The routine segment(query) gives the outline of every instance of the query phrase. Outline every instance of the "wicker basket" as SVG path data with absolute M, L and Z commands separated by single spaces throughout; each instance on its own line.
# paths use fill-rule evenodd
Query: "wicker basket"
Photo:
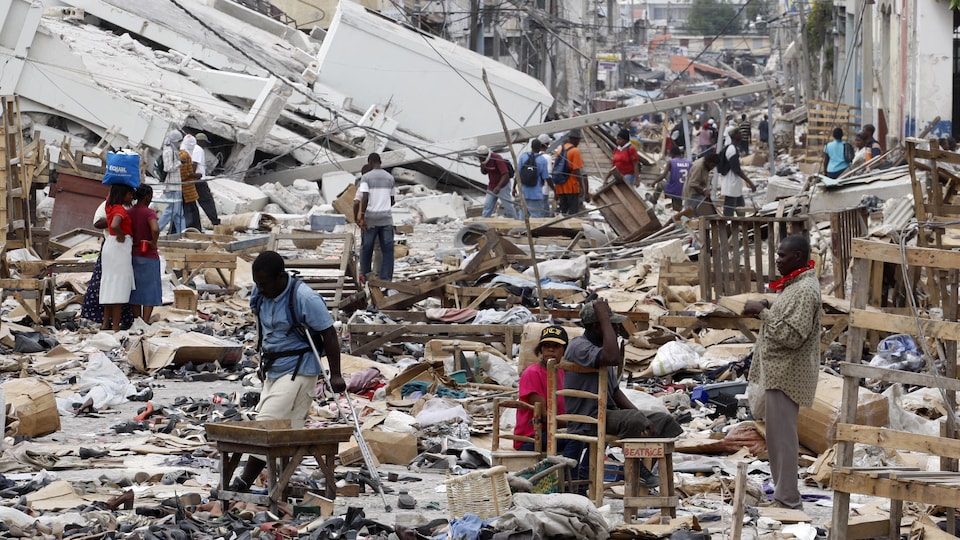
M 472 472 L 462 476 L 448 478 L 445 482 L 450 517 L 454 519 L 460 518 L 467 513 L 472 513 L 485 520 L 502 515 L 512 507 L 512 495 L 507 479 L 507 468 L 503 466 L 497 466 L 486 470 Z

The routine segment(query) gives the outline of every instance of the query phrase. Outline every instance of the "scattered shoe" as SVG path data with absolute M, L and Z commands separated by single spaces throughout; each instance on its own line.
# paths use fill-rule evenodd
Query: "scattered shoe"
M 78 454 L 81 459 L 100 458 L 107 456 L 110 452 L 106 450 L 96 450 L 88 448 L 81 447 L 78 452 Z
M 417 503 L 416 499 L 412 496 L 406 491 L 401 491 L 398 496 L 398 502 L 397 504 L 400 509 L 407 509 L 407 510 L 416 508 Z

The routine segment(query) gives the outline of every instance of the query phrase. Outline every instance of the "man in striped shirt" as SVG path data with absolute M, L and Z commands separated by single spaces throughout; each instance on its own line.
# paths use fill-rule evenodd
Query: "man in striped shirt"
M 395 202 L 395 181 L 392 175 L 381 168 L 381 159 L 378 153 L 371 153 L 368 158 L 368 164 L 371 169 L 361 177 L 358 191 L 361 195 L 358 223 L 362 229 L 361 242 L 360 271 L 362 276 L 367 276 L 371 271 L 371 265 L 375 242 L 379 242 L 382 254 L 382 259 L 378 275 L 380 280 L 392 281 L 394 262 L 394 237 L 392 207 Z

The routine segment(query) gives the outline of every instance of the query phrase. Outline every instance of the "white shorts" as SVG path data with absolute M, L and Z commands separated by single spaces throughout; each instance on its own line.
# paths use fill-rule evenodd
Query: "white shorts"
M 317 376 L 307 376 L 299 375 L 291 381 L 291 374 L 287 374 L 275 380 L 267 380 L 264 384 L 257 410 L 257 420 L 267 420 L 290 419 L 292 428 L 297 429 L 303 428 L 308 413 L 316 396 Z

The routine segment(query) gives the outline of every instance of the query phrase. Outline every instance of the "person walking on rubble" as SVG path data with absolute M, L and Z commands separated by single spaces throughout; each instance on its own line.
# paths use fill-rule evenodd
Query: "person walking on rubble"
M 615 327 L 625 320 L 624 316 L 612 313 L 606 300 L 600 299 L 583 306 L 580 311 L 581 324 L 586 328 L 584 334 L 571 339 L 564 355 L 565 359 L 588 368 L 607 367 L 608 387 L 608 410 L 606 414 L 606 432 L 621 439 L 658 437 L 671 438 L 679 436 L 684 431 L 671 414 L 638 410 L 620 388 L 617 367 L 621 364 L 623 352 L 619 344 Z M 573 389 L 594 393 L 598 392 L 598 375 L 594 373 L 578 373 L 570 371 L 564 375 L 564 389 Z M 597 418 L 598 405 L 596 400 L 569 396 L 564 399 L 567 413 Z M 589 454 L 581 460 L 587 443 L 568 440 L 563 456 L 579 460 L 578 478 L 588 478 Z M 568 421 L 567 433 L 595 436 L 595 425 Z M 658 478 L 644 467 L 641 471 L 641 479 L 645 487 L 652 488 L 658 485 Z
M 512 180 L 508 163 L 504 158 L 485 145 L 480 145 L 475 153 L 480 162 L 481 173 L 488 175 L 488 184 L 481 217 L 487 218 L 493 216 L 498 199 L 505 217 L 513 220 L 518 217 L 513 199 Z
M 749 146 L 752 134 L 751 131 L 751 123 L 745 113 L 741 115 L 741 119 L 738 125 L 738 129 L 740 133 L 740 149 L 743 156 L 749 155 Z
M 357 215 L 357 222 L 361 229 L 361 243 L 360 270 L 362 277 L 370 273 L 375 243 L 379 244 L 382 255 L 378 276 L 381 280 L 392 281 L 394 266 L 394 235 L 392 211 L 396 196 L 395 179 L 391 174 L 381 168 L 381 159 L 378 153 L 371 153 L 368 157 L 369 171 L 362 175 L 358 191 L 361 197 L 359 211 Z
M 558 212 L 564 215 L 570 215 L 578 213 L 581 207 L 581 200 L 589 200 L 587 180 L 583 170 L 584 165 L 580 151 L 578 147 L 582 137 L 580 128 L 573 128 L 567 134 L 567 140 L 554 155 L 553 172 L 553 180 Z M 565 181 L 559 183 L 556 177 L 564 171 L 568 172 Z
M 210 221 L 214 227 L 220 224 L 215 201 L 208 183 L 212 170 L 208 170 L 207 157 L 207 148 L 209 145 L 209 137 L 204 133 L 198 133 L 195 137 L 196 145 L 191 155 L 194 163 L 196 172 L 200 175 L 200 180 L 194 184 L 199 195 L 198 204 Z
M 616 175 L 632 187 L 639 187 L 640 159 L 637 151 L 630 139 L 629 131 L 625 129 L 621 129 L 616 138 L 616 147 L 613 152 L 612 159 L 612 166 L 603 180 L 606 181 L 612 176 Z
M 165 176 L 162 180 L 164 184 L 163 193 L 164 197 L 167 201 L 167 205 L 158 220 L 158 225 L 161 231 L 170 226 L 169 233 L 174 234 L 182 232 L 185 227 L 182 200 L 180 170 L 181 165 L 179 149 L 183 136 L 179 130 L 173 130 L 167 134 L 161 153 L 161 157 Z
M 745 204 L 745 199 L 743 195 L 743 186 L 745 182 L 752 191 L 756 191 L 756 186 L 747 176 L 742 169 L 740 161 L 739 143 L 740 139 L 740 132 L 735 126 L 731 126 L 725 131 L 731 142 L 724 147 L 721 163 L 725 160 L 728 166 L 727 173 L 721 171 L 720 182 L 720 193 L 724 198 L 723 215 L 728 217 L 733 216 L 735 212 L 740 216 L 746 214 L 742 209 Z
M 527 209 L 531 218 L 540 218 L 549 217 L 548 199 L 545 191 L 552 188 L 552 184 L 548 170 L 549 165 L 546 157 L 541 154 L 545 146 L 539 139 L 532 139 L 530 151 L 520 155 L 518 159 L 520 170 L 520 182 Z
M 720 162 L 720 156 L 714 152 L 696 160 L 691 166 L 683 185 L 682 198 L 684 208 L 693 210 L 694 215 L 698 216 L 713 215 L 717 213 L 710 195 L 712 172 Z
M 534 405 L 541 404 L 542 416 L 534 419 L 533 411 L 525 408 L 517 408 L 514 434 L 518 436 L 534 437 L 537 425 L 543 434 L 542 440 L 546 441 L 547 404 L 546 398 L 548 394 L 547 362 L 551 360 L 562 360 L 568 343 L 567 331 L 561 326 L 553 325 L 543 328 L 539 341 L 534 351 L 540 361 L 526 367 L 521 374 L 518 387 L 518 401 Z M 515 450 L 534 451 L 534 443 L 514 441 Z M 565 414 L 564 401 L 563 396 L 557 396 L 557 415 Z M 564 374 L 563 370 L 557 370 L 557 388 L 563 388 Z M 567 440 L 558 440 L 558 449 L 562 451 Z
M 657 179 L 654 192 L 650 198 L 651 203 L 655 205 L 663 192 L 671 199 L 671 206 L 674 211 L 680 211 L 682 207 L 682 194 L 692 163 L 684 157 L 683 152 L 679 147 L 674 146 L 670 150 L 670 158 L 667 162 L 663 172 Z
M 192 153 L 197 149 L 195 136 L 187 135 L 183 138 L 180 149 L 181 173 L 181 190 L 185 228 L 192 228 L 202 232 L 198 205 L 199 195 L 197 188 L 197 182 L 201 177 Z
M 803 236 L 793 235 L 782 239 L 777 250 L 776 267 L 782 278 L 770 284 L 770 288 L 779 294 L 772 304 L 767 301 L 748 301 L 744 307 L 742 315 L 756 317 L 762 321 L 748 378 L 751 385 L 756 385 L 765 399 L 765 417 L 772 419 L 765 425 L 771 472 L 775 488 L 772 504 L 783 508 L 802 509 L 802 503 L 798 487 L 798 458 L 799 446 L 797 424 L 799 407 L 811 407 L 814 401 L 820 362 L 819 338 L 821 330 L 821 292 L 813 261 L 809 260 L 810 242 Z
M 764 115 L 763 120 L 760 121 L 758 125 L 758 139 L 763 147 L 766 147 L 769 140 L 769 119 L 768 115 Z
M 340 393 L 347 389 L 341 373 L 339 337 L 333 325 L 333 320 L 322 297 L 300 281 L 286 272 L 283 258 L 275 251 L 264 251 L 252 263 L 254 286 L 249 304 L 257 319 L 260 360 L 260 371 L 263 387 L 257 409 L 257 420 L 290 420 L 292 429 L 302 429 L 316 394 L 316 389 L 321 372 L 321 361 L 313 354 L 306 332 L 309 332 L 318 350 L 327 357 L 330 372 L 329 382 L 333 392 Z M 241 474 L 230 485 L 230 491 L 248 491 L 265 466 L 265 461 L 250 456 Z

